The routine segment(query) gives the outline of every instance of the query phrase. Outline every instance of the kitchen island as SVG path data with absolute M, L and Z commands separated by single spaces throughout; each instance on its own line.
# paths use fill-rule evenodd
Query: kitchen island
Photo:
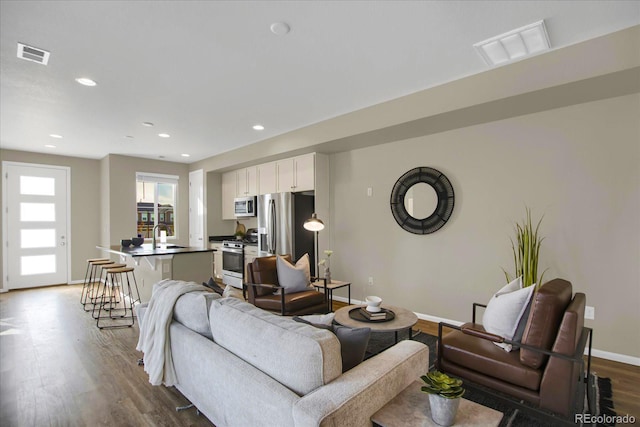
M 156 248 L 152 248 L 152 244 L 145 244 L 137 247 L 123 247 L 119 245 L 105 246 L 98 245 L 97 248 L 109 254 L 111 259 L 135 268 L 135 273 L 141 300 L 143 302 L 148 302 L 150 298 L 153 284 L 165 279 L 172 279 L 190 281 L 198 283 L 206 282 L 213 274 L 213 253 L 216 249 L 197 247 L 186 247 L 169 244 L 158 244 Z

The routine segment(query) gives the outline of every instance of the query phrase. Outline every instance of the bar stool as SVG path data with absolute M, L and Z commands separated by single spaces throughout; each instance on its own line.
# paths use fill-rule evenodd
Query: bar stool
M 96 290 L 92 312 L 92 316 L 95 320 L 100 316 L 100 307 L 106 311 L 108 311 L 115 308 L 118 303 L 120 303 L 120 299 L 118 293 L 113 292 L 113 288 L 118 286 L 118 284 L 109 283 L 109 270 L 112 269 L 126 267 L 126 264 L 112 262 L 109 264 L 102 265 Z M 101 279 L 104 272 L 105 274 L 104 280 Z M 108 309 L 106 306 L 108 303 Z
M 130 327 L 135 323 L 134 316 L 133 306 L 140 302 L 139 292 L 135 276 L 133 267 L 120 266 L 122 267 L 111 267 L 106 269 L 106 277 L 100 302 L 96 304 L 98 307 L 98 314 L 96 318 L 96 324 L 99 329 L 126 327 Z M 107 315 L 102 315 L 102 309 L 110 313 Z M 111 320 L 105 326 L 104 322 L 105 318 Z M 123 323 L 118 323 L 121 321 L 126 321 Z
M 115 262 L 104 258 L 99 258 L 95 259 L 87 259 L 87 269 L 85 275 L 85 279 L 82 290 L 80 302 L 83 306 L 85 311 L 89 311 L 92 309 L 87 309 L 87 305 L 94 304 L 97 297 L 97 291 L 98 291 L 102 273 L 102 268 L 108 265 L 116 264 Z M 98 277 L 98 281 L 96 284 L 96 276 L 99 270 L 101 275 Z

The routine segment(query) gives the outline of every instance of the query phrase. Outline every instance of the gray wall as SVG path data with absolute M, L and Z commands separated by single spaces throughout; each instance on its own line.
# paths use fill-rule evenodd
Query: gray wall
M 595 307 L 595 321 L 587 323 L 595 328 L 594 348 L 639 357 L 640 351 L 637 328 L 640 323 L 640 312 L 637 307 L 640 297 L 640 199 L 640 97 L 636 94 L 567 107 L 382 145 L 331 155 L 332 219 L 333 225 L 331 266 L 334 278 L 352 281 L 352 296 L 378 295 L 388 302 L 420 313 L 460 321 L 470 321 L 472 302 L 486 303 L 492 294 L 506 282 L 501 267 L 512 270 L 510 239 L 514 222 L 524 219 L 525 206 L 531 207 L 535 219 L 544 214 L 541 230 L 544 237 L 540 266 L 549 269 L 544 278 L 561 277 L 573 282 L 574 290 L 587 293 L 587 304 Z M 454 214 L 442 229 L 431 235 L 413 235 L 401 229 L 390 214 L 389 199 L 392 186 L 405 171 L 418 166 L 430 166 L 444 172 L 452 182 L 456 196 Z M 373 197 L 367 197 L 366 187 L 373 187 Z M 366 285 L 368 277 L 374 277 L 374 286 Z

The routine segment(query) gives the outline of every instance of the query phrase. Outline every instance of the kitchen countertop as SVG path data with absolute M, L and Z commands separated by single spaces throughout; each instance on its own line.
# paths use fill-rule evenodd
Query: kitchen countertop
M 213 252 L 216 250 L 211 248 L 191 247 L 184 247 L 171 244 L 158 244 L 156 249 L 152 249 L 152 244 L 144 244 L 138 247 L 133 246 L 129 247 L 123 247 L 119 245 L 114 245 L 107 247 L 98 245 L 97 248 L 108 252 L 124 256 L 139 257 L 165 255 L 169 255 L 184 254 L 200 252 Z

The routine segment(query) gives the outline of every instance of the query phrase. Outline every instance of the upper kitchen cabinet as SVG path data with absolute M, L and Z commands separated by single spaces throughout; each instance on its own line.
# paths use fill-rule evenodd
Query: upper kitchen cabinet
M 245 168 L 236 171 L 237 186 L 236 197 L 254 196 L 258 194 L 258 179 L 257 166 Z
M 315 152 L 309 154 L 282 160 L 276 162 L 277 178 L 277 192 L 295 192 L 315 190 Z
M 263 164 L 257 166 L 258 180 L 258 194 L 269 194 L 277 192 L 277 162 L 271 162 Z
M 222 219 L 235 219 L 234 199 L 237 197 L 237 171 L 222 173 L 222 181 L 221 185 L 222 189 Z

